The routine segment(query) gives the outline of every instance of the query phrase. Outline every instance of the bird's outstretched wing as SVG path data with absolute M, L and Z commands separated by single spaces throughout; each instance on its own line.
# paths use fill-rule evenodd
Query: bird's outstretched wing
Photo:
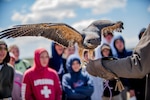
M 53 41 L 58 43 L 66 47 L 68 47 L 70 43 L 81 42 L 83 41 L 83 39 L 80 33 L 76 30 L 70 26 L 66 24 L 62 23 L 42 23 L 38 24 L 33 24 L 19 25 L 15 26 L 12 28 L 7 29 L 0 32 L 0 39 L 5 38 L 13 38 L 25 36 L 40 36 L 53 40 Z
M 87 30 L 96 31 L 96 29 L 98 29 L 101 35 L 103 32 L 103 36 L 106 32 L 106 34 L 110 32 L 113 33 L 114 31 L 118 32 L 122 32 L 122 29 L 124 29 L 123 24 L 123 22 L 121 21 L 113 22 L 109 20 L 97 20 L 93 22 L 86 28 L 83 30 Z

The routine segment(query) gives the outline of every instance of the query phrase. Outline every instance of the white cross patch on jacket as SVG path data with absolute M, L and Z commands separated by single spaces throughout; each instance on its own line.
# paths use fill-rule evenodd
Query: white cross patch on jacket
M 51 94 L 51 90 L 47 88 L 49 87 L 47 86 L 43 86 L 43 89 L 41 90 L 41 94 L 44 95 L 45 98 L 49 98 L 49 94 Z

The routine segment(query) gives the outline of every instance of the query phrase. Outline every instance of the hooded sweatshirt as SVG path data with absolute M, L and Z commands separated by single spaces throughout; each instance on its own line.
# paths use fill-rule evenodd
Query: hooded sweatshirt
M 62 77 L 67 71 L 65 65 L 66 65 L 66 61 L 63 57 L 62 59 L 62 55 L 59 55 L 56 50 L 55 47 L 56 44 L 54 43 L 52 43 L 52 58 L 50 58 L 49 65 L 52 69 L 56 70 L 59 76 L 61 82 L 62 78 Z
M 80 64 L 81 64 L 80 60 L 77 56 L 73 55 L 71 55 L 67 60 L 67 61 L 66 65 L 69 73 L 65 74 L 63 77 L 62 83 L 63 87 L 64 90 L 67 96 L 67 100 L 91 100 L 91 98 L 90 98 L 93 92 L 93 85 L 91 80 L 88 74 L 81 69 L 77 72 L 76 72 L 72 69 L 72 65 L 74 61 L 78 61 L 79 63 Z
M 116 36 L 114 39 L 114 47 L 117 53 L 116 57 L 117 56 L 119 58 L 124 58 L 128 56 L 131 56 L 132 55 L 132 51 L 127 50 L 124 46 L 124 48 L 122 52 L 119 52 L 116 47 L 115 44 L 116 40 L 121 40 L 125 46 L 125 42 L 122 36 L 118 35 L 120 36 Z
M 62 91 L 61 88 L 59 78 L 56 71 L 55 71 L 47 66 L 43 67 L 40 62 L 40 54 L 45 51 L 48 52 L 45 49 L 41 48 L 39 49 L 37 49 L 34 54 L 34 64 L 32 68 L 28 69 L 25 73 L 23 78 L 22 91 L 22 96 L 23 100 L 61 100 Z

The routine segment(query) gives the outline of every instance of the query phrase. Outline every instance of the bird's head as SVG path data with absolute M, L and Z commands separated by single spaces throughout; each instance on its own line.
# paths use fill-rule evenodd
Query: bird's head
M 86 47 L 88 49 L 93 49 L 97 47 L 97 46 L 101 44 L 101 36 L 104 35 L 108 34 L 109 33 L 113 33 L 114 31 L 118 32 L 122 32 L 122 29 L 124 29 L 123 26 L 123 22 L 120 21 L 116 22 L 112 22 L 108 20 L 97 20 L 99 21 L 95 21 L 91 24 L 85 29 L 83 30 L 82 34 L 84 39 L 83 43 L 84 47 Z
M 90 49 L 98 47 L 97 46 L 101 44 L 101 36 L 96 33 L 97 32 L 93 32 L 89 31 L 91 32 L 85 32 L 87 33 L 83 35 L 84 37 L 84 39 L 83 44 L 85 48 Z

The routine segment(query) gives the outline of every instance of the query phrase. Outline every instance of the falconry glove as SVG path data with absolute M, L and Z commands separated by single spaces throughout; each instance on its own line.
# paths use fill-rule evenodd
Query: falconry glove
M 86 69 L 88 72 L 90 74 L 97 77 L 97 76 L 103 78 L 107 80 L 111 80 L 115 79 L 116 81 L 116 85 L 115 90 L 119 89 L 117 90 L 121 91 L 125 89 L 124 88 L 118 76 L 114 73 L 113 73 L 109 70 L 104 67 L 102 63 L 104 59 L 105 60 L 118 60 L 115 58 L 109 57 L 105 57 L 105 58 L 94 60 L 90 60 L 89 63 L 87 63 L 86 67 L 87 65 Z

